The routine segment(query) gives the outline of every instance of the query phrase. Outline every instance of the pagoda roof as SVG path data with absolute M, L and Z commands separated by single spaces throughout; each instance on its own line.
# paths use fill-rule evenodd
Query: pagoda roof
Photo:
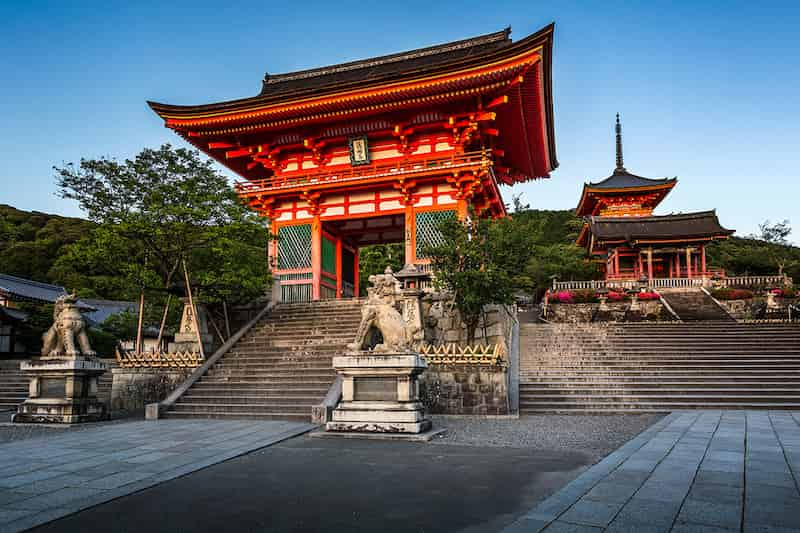
M 578 240 L 578 245 L 586 245 L 590 233 L 596 241 L 610 243 L 627 243 L 633 245 L 641 244 L 712 240 L 729 237 L 734 231 L 722 227 L 714 210 L 699 212 L 652 216 L 609 217 L 605 216 L 592 216 L 584 217 L 587 223 Z
M 606 190 L 627 189 L 635 188 L 636 189 L 642 189 L 657 188 L 669 184 L 673 184 L 677 182 L 677 178 L 667 178 L 655 179 L 647 178 L 632 174 L 624 169 L 616 169 L 612 175 L 601 181 L 594 183 L 588 183 L 583 187 L 586 189 Z
M 331 88 L 339 89 L 346 84 L 387 80 L 423 72 L 427 73 L 433 68 L 501 49 L 513 43 L 510 38 L 511 29 L 507 28 L 501 31 L 438 45 L 387 55 L 317 68 L 275 75 L 266 74 L 262 83 L 261 95 L 274 97 L 283 94 L 295 95 L 300 91 L 324 91 Z
M 507 168 L 508 183 L 548 176 L 558 165 L 555 148 L 551 74 L 554 24 L 550 24 L 536 33 L 515 41 L 510 40 L 510 29 L 429 47 L 340 64 L 264 77 L 260 93 L 252 97 L 199 105 L 174 105 L 149 101 L 148 105 L 180 136 L 248 180 L 269 178 L 270 173 L 259 167 L 247 167 L 250 157 L 228 158 L 225 146 L 269 146 L 269 150 L 301 141 L 293 139 L 309 125 L 320 130 L 324 124 L 331 124 L 319 138 L 341 135 L 342 123 L 351 120 L 362 120 L 402 110 L 441 106 L 457 100 L 473 100 L 481 96 L 492 110 L 486 112 L 496 119 L 500 136 L 496 148 L 504 155 L 503 168 Z

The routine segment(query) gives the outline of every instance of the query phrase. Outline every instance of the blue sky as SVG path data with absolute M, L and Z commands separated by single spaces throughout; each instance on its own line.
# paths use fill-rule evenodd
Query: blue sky
M 555 20 L 556 26 L 553 75 L 558 158 L 561 164 L 549 179 L 514 187 L 533 208 L 574 208 L 583 183 L 608 177 L 614 165 L 613 114 L 622 113 L 626 168 L 646 177 L 678 176 L 679 183 L 657 212 L 663 213 L 717 208 L 722 223 L 746 236 L 765 219 L 790 219 L 796 228 L 791 240 L 800 242 L 800 39 L 800 2 L 567 2 L 563 1 L 353 2 L 145 2 L 45 2 L 4 0 L 0 12 L 0 202 L 26 209 L 81 216 L 76 204 L 56 197 L 52 166 L 97 156 L 130 157 L 144 147 L 168 142 L 183 145 L 144 104 L 147 99 L 178 104 L 207 103 L 257 94 L 264 71 L 276 73 L 341 62 L 454 40 L 511 26 L 516 40 Z

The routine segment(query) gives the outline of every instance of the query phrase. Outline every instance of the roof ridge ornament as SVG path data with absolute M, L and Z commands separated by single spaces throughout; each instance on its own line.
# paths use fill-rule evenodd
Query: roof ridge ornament
M 615 128 L 616 134 L 616 165 L 615 172 L 623 172 L 626 170 L 623 163 L 622 139 L 620 117 L 619 112 L 616 115 L 616 124 Z

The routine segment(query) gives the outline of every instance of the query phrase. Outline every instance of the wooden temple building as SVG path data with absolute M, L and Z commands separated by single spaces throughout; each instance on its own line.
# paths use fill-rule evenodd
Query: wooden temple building
M 661 202 L 677 183 L 677 178 L 651 179 L 631 174 L 625 168 L 623 162 L 621 127 L 617 114 L 616 129 L 616 167 L 612 175 L 602 181 L 585 184 L 576 214 L 586 220 L 576 243 L 585 248 L 589 257 L 598 262 L 607 280 L 630 280 L 664 278 L 695 278 L 712 277 L 722 273 L 709 269 L 706 260 L 706 245 L 720 239 L 727 239 L 734 231 L 722 228 L 714 210 L 682 214 L 652 215 L 654 208 Z
M 466 217 L 471 208 L 481 216 L 503 216 L 506 210 L 498 187 L 546 177 L 557 167 L 554 139 L 551 75 L 553 25 L 515 42 L 507 30 L 446 44 L 320 68 L 264 77 L 260 94 L 254 97 L 204 105 L 180 106 L 148 102 L 168 128 L 243 178 L 235 187 L 240 196 L 269 221 L 274 240 L 269 245 L 270 265 L 284 301 L 348 297 L 358 294 L 358 247 L 378 243 L 405 243 L 405 264 L 426 264 L 423 249 L 439 240 L 438 226 L 445 217 Z

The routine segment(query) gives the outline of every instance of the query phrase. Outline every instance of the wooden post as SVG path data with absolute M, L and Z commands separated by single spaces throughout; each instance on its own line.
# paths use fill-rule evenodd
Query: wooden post
M 140 296 L 138 312 L 137 331 L 136 346 L 135 344 L 134 352 L 138 354 L 142 353 L 143 314 L 144 308 L 144 288 L 142 288 L 140 292 Z
M 192 312 L 192 317 L 197 341 L 199 345 L 199 350 L 201 358 L 204 362 L 205 356 L 201 334 L 199 330 L 199 323 L 197 317 L 197 309 L 193 300 L 192 290 L 190 284 L 187 267 L 185 261 L 183 259 L 182 263 L 189 302 Z
M 416 248 L 415 212 L 413 204 L 407 203 L 405 207 L 404 234 L 405 251 L 404 264 L 414 264 L 415 260 Z
M 679 277 L 678 278 L 682 277 L 681 272 L 681 270 L 680 251 L 676 251 L 675 253 L 676 271 L 676 277 Z
M 686 260 L 687 278 L 692 278 L 691 252 L 692 252 L 691 248 L 687 247 L 686 250 Z
M 706 258 L 705 245 L 701 245 L 701 263 L 702 275 L 706 277 L 707 266 L 706 262 Z
M 161 353 L 161 345 L 167 317 L 171 301 L 171 294 L 168 294 L 168 297 L 163 314 L 159 330 L 156 347 Z
M 653 279 L 653 250 L 652 248 L 648 248 L 647 253 L 647 258 L 648 262 L 647 266 L 648 270 L 648 279 L 651 280 Z
M 637 250 L 637 267 L 636 278 L 641 277 L 641 276 L 643 272 L 643 265 L 642 254 L 640 250 Z
M 614 252 L 614 267 L 615 275 L 619 276 L 620 270 L 620 261 L 619 250 L 617 247 Z
M 225 325 L 227 335 L 227 339 L 231 337 L 230 323 L 226 302 L 224 299 L 222 303 L 224 315 Z
M 321 222 L 319 214 L 315 214 L 311 224 L 311 256 L 312 278 L 312 300 L 319 300 L 321 297 L 321 281 L 322 259 L 321 255 L 322 251 L 322 239 Z
M 336 289 L 336 298 L 338 299 L 342 298 L 343 286 L 343 281 L 342 276 L 343 272 L 342 265 L 342 240 L 341 236 L 337 236 L 335 245 L 336 245 L 335 251 Z

